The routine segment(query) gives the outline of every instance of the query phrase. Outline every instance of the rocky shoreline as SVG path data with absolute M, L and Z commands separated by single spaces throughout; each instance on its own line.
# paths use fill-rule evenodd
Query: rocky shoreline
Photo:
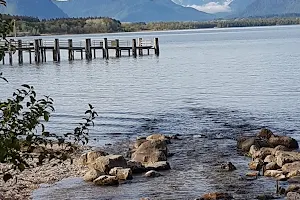
M 18 176 L 18 181 L 15 185 L 12 181 L 5 184 L 0 179 L 0 192 L 3 196 L 0 199 L 30 199 L 32 191 L 38 188 L 40 184 L 52 184 L 65 178 L 74 177 L 82 177 L 83 180 L 92 184 L 98 187 L 104 187 L 114 185 L 120 185 L 131 182 L 136 176 L 151 180 L 154 184 L 155 180 L 150 178 L 169 176 L 170 174 L 161 173 L 161 170 L 168 171 L 174 167 L 179 168 L 173 162 L 169 163 L 169 158 L 173 161 L 180 157 L 179 151 L 174 154 L 174 147 L 189 143 L 188 138 L 178 135 L 172 136 L 168 136 L 160 134 L 154 134 L 147 137 L 139 137 L 134 141 L 127 143 L 118 143 L 100 150 L 91 148 L 81 149 L 73 155 L 74 163 L 72 164 L 68 161 L 58 165 L 55 161 L 36 168 L 26 170 Z M 248 192 L 242 185 L 256 184 L 261 181 L 263 181 L 262 176 L 273 177 L 274 183 L 278 182 L 277 191 L 271 194 L 256 195 L 252 193 L 251 198 L 264 199 L 272 199 L 285 197 L 290 200 L 298 199 L 300 192 L 300 152 L 297 152 L 298 146 L 297 141 L 290 137 L 274 135 L 269 129 L 263 129 L 256 135 L 252 137 L 242 137 L 238 139 L 237 146 L 249 159 L 249 167 L 250 171 L 242 176 L 237 175 L 242 171 L 245 171 L 247 167 L 239 165 L 235 160 L 229 160 L 232 162 L 223 162 L 227 159 L 224 157 L 219 161 L 212 161 L 218 165 L 207 174 L 215 174 L 212 180 L 217 181 L 223 180 L 218 184 L 227 185 L 226 179 L 237 177 L 228 186 L 230 190 L 222 189 L 217 187 L 210 190 L 219 192 L 203 194 L 201 197 L 194 196 L 194 200 L 240 199 L 234 191 L 241 193 Z M 237 150 L 229 148 L 227 153 Z M 0 169 L 4 169 L 5 165 L 1 165 Z M 146 196 L 142 199 L 151 199 Z M 189 151 L 187 155 L 194 152 Z M 208 159 L 206 162 L 211 163 Z M 288 184 L 288 187 L 283 187 Z M 169 146 L 171 146 L 171 152 Z

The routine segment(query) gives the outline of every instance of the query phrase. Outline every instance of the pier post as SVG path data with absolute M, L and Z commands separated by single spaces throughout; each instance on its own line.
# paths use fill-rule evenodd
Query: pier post
M 40 54 L 40 43 L 39 39 L 35 39 L 34 41 L 34 45 L 35 57 L 35 61 L 36 63 L 40 63 L 41 59 Z
M 53 61 L 61 62 L 60 61 L 60 52 L 59 39 L 55 39 L 54 44 L 53 57 Z
M 85 48 L 86 54 L 86 59 L 88 60 L 92 59 L 91 44 L 91 39 L 86 39 L 86 44 Z
M 120 57 L 120 48 L 118 47 L 120 47 L 119 43 L 119 39 L 116 39 L 115 43 L 116 41 L 116 56 L 117 58 Z
M 80 50 L 81 56 L 81 60 L 83 60 L 83 49 Z
M 10 39 L 9 44 L 9 50 L 8 48 L 9 52 L 9 64 L 12 65 L 13 63 L 13 59 L 12 46 L 13 39 Z
M 31 49 L 28 50 L 29 56 L 29 61 L 31 65 L 32 63 L 32 58 Z
M 160 53 L 159 44 L 158 38 L 155 38 L 154 41 L 154 47 L 155 55 L 158 56 L 159 56 Z
M 19 64 L 23 64 L 23 57 L 22 44 L 22 40 L 18 40 L 18 58 Z
M 105 54 L 105 58 L 108 59 L 109 59 L 109 53 L 108 44 L 108 40 L 109 39 L 105 38 L 103 40 L 103 47 Z
M 44 62 L 45 61 L 44 58 L 44 51 L 42 39 L 39 39 L 39 45 L 40 53 L 41 61 Z
M 137 46 L 136 41 L 136 39 L 133 39 L 132 42 L 132 53 L 133 57 L 135 57 L 136 59 L 137 55 L 137 51 L 136 44 Z
M 140 56 L 144 55 L 143 54 L 143 49 L 141 48 L 142 46 L 142 38 L 139 38 L 138 41 L 139 50 L 138 51 Z
M 72 39 L 68 39 L 68 57 L 69 61 L 74 60 L 73 49 L 73 44 Z

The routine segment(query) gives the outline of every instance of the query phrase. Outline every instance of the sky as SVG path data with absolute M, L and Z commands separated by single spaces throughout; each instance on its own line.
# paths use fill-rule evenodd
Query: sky
M 234 0 L 226 0 L 226 1 L 222 3 L 214 1 L 212 1 L 208 3 L 201 5 L 187 5 L 188 7 L 192 7 L 198 10 L 209 13 L 213 13 L 226 12 L 230 12 L 231 10 L 229 4 Z

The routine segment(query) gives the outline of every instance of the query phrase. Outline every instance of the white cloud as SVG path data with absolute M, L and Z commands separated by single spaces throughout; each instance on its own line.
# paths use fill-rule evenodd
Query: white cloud
M 191 7 L 203 12 L 210 13 L 228 12 L 230 12 L 231 11 L 230 4 L 233 0 L 227 0 L 223 3 L 215 2 L 210 2 L 206 4 L 202 5 L 189 5 L 186 7 Z

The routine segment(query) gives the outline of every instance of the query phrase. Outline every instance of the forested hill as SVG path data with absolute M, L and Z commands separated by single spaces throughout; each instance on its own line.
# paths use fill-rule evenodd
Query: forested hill
M 42 19 L 59 18 L 67 17 L 67 15 L 50 0 L 7 0 L 7 7 L 0 6 L 0 12 L 3 13 L 7 13 L 13 15 L 21 15 L 37 17 Z
M 214 17 L 209 14 L 199 11 L 193 8 L 187 8 L 179 5 L 170 0 L 70 0 L 68 1 L 55 1 L 56 4 L 66 13 L 71 17 L 85 17 L 104 16 L 114 18 L 124 22 L 139 22 L 162 21 L 199 21 L 211 19 Z
M 241 17 L 260 16 L 281 15 L 293 13 L 300 13 L 300 0 L 256 0 L 246 8 L 240 15 Z

